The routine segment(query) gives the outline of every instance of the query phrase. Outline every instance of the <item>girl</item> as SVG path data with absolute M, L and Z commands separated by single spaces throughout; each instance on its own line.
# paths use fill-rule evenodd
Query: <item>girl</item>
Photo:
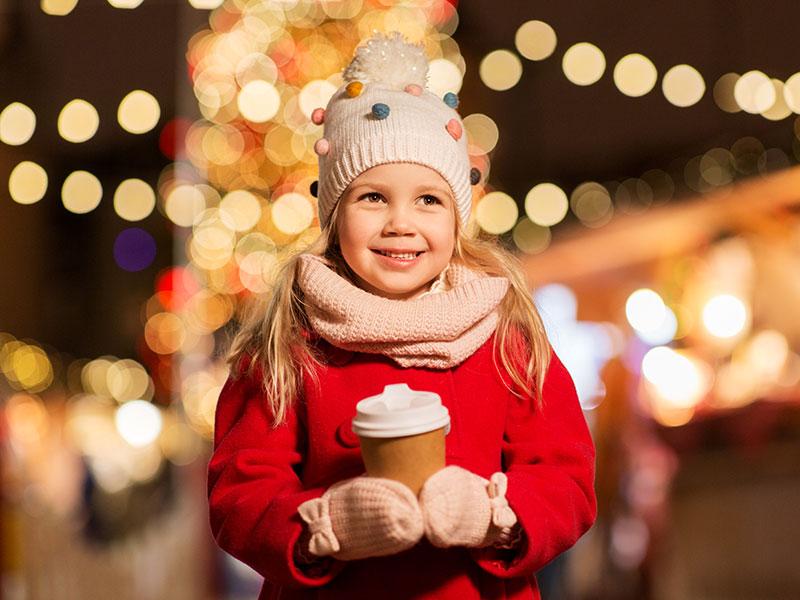
M 471 207 L 471 188 L 481 177 L 470 165 L 455 94 L 438 97 L 425 89 L 428 65 L 422 50 L 396 35 L 374 37 L 361 47 L 344 74 L 345 85 L 311 119 L 324 126 L 324 137 L 315 145 L 320 165 L 318 209 L 322 235 L 309 249 L 289 260 L 279 272 L 271 299 L 247 315 L 228 355 L 232 372 L 220 395 L 208 482 L 211 528 L 219 546 L 266 577 L 260 598 L 434 598 L 439 599 L 540 598 L 534 573 L 577 541 L 595 521 L 594 448 L 570 377 L 548 341 L 516 260 L 497 244 L 465 235 Z M 351 428 L 356 402 L 397 382 L 439 394 L 452 419 L 446 441 L 446 467 L 427 479 L 418 497 L 399 481 L 365 476 L 358 440 Z

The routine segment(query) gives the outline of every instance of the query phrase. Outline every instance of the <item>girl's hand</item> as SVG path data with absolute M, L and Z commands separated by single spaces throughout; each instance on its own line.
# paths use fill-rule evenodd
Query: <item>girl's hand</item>
M 507 479 L 504 473 L 498 471 L 488 480 L 460 467 L 451 465 L 432 475 L 423 485 L 419 499 L 424 518 L 425 535 L 432 545 L 439 547 L 461 546 L 478 548 L 487 546 L 508 547 L 508 543 L 519 531 L 519 527 L 514 527 L 518 520 L 506 499 Z
M 341 560 L 352 560 L 398 553 L 414 546 L 422 537 L 424 532 L 422 515 L 417 499 L 409 488 L 402 483 L 388 479 L 362 476 L 335 483 L 321 497 L 305 502 L 298 507 L 299 514 L 308 525 L 311 535 L 308 548 L 311 554 L 319 556 L 329 556 Z

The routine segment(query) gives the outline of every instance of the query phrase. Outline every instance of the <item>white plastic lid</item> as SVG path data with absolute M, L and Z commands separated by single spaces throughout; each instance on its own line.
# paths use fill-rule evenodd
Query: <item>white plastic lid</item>
M 448 409 L 442 405 L 440 396 L 434 392 L 413 390 L 405 383 L 385 385 L 383 393 L 363 399 L 356 406 L 357 414 L 352 423 L 352 431 L 359 436 L 381 438 L 408 436 L 423 433 L 445 427 L 445 434 L 450 432 L 450 419 Z

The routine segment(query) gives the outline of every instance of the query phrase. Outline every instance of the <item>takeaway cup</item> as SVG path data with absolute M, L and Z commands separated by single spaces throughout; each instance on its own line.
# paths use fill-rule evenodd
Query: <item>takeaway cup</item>
M 388 478 L 402 482 L 417 495 L 428 476 L 445 467 L 445 437 L 450 429 L 449 411 L 444 407 L 438 394 L 432 392 L 412 390 L 406 383 L 385 385 L 383 393 L 360 400 L 356 407 L 356 415 L 352 423 L 353 432 L 359 437 L 363 459 L 368 476 Z

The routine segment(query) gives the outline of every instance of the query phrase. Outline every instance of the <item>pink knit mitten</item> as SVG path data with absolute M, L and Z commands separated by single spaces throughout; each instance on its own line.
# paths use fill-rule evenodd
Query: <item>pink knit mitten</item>
M 426 481 L 420 493 L 420 503 L 424 518 L 425 535 L 432 545 L 439 547 L 461 546 L 472 547 L 484 547 L 509 541 L 513 527 L 517 522 L 517 517 L 506 501 L 507 477 L 503 472 L 494 473 L 489 481 L 461 467 L 451 465 L 437 472 Z
M 308 525 L 312 535 L 309 545 L 309 552 L 318 556 L 330 555 L 339 560 L 350 560 L 395 554 L 412 547 L 421 539 L 424 533 L 422 515 L 417 499 L 409 488 L 401 483 L 390 479 L 362 476 L 335 483 L 320 497 L 305 502 L 298 507 L 299 514 Z

